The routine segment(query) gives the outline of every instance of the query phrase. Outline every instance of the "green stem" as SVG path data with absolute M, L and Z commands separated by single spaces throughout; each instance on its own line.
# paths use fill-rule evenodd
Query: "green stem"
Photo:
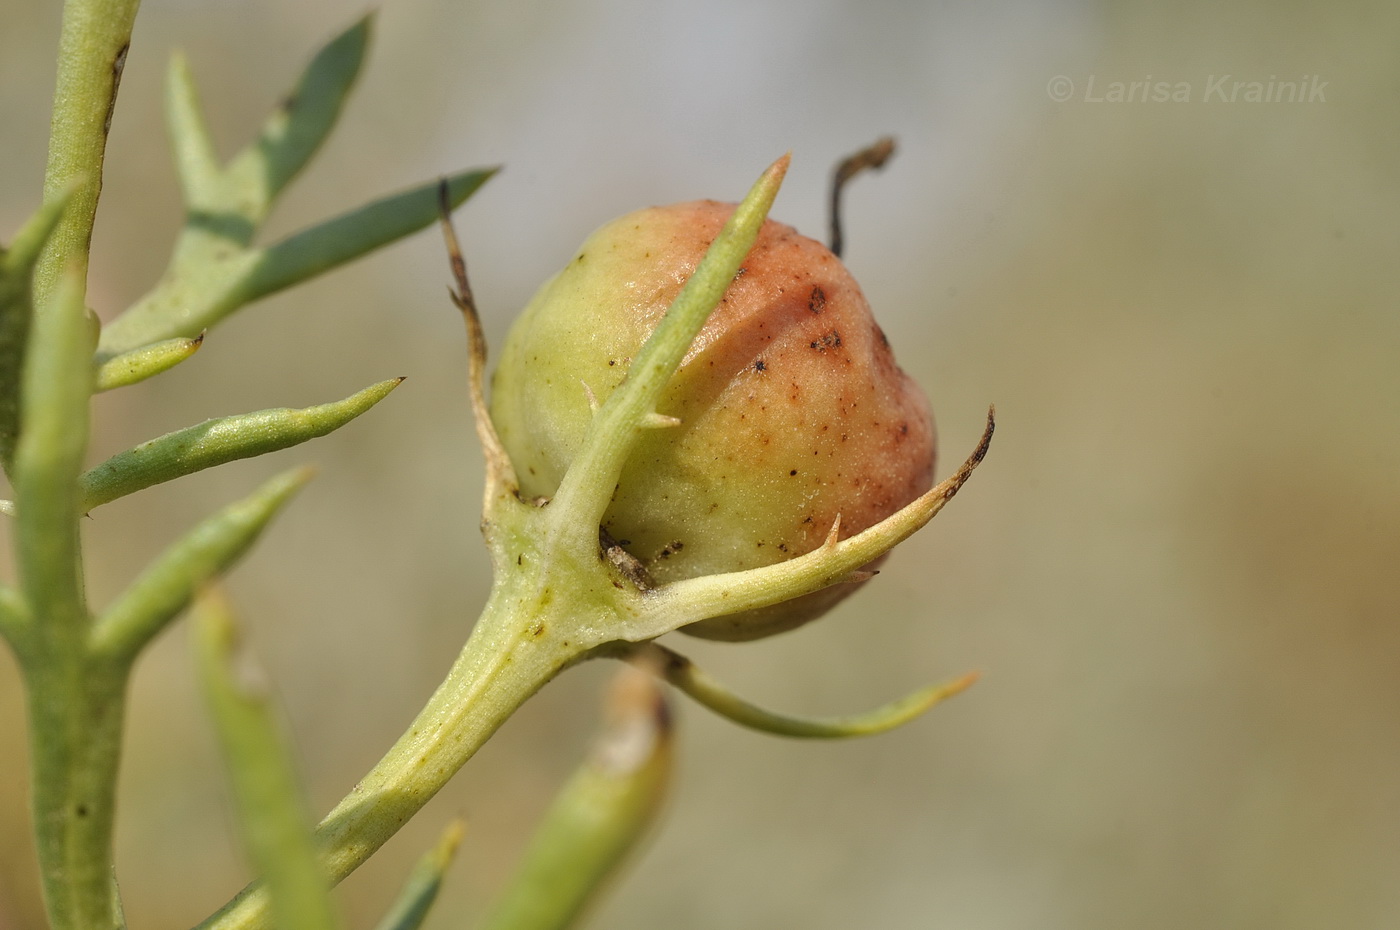
M 23 374 L 21 431 L 15 457 L 17 563 L 30 618 L 16 644 L 28 685 L 34 826 L 45 900 L 52 930 L 105 930 L 116 925 L 117 913 L 112 888 L 112 831 L 125 671 L 90 659 L 85 644 L 90 620 L 83 591 L 77 481 L 87 442 L 93 334 L 81 300 L 82 282 L 74 268 L 59 276 L 51 300 L 37 309 Z
M 51 930 L 108 930 L 119 926 L 119 909 L 114 892 L 111 856 L 117 771 L 120 754 L 127 665 L 114 663 L 94 663 L 78 659 L 37 663 L 28 670 L 27 680 L 31 745 L 35 828 Z
M 64 6 L 58 58 L 58 70 L 44 189 L 46 199 L 57 195 L 70 182 L 80 178 L 71 205 L 40 257 L 35 276 L 36 305 L 44 305 L 62 269 L 74 264 L 85 281 L 92 228 L 101 186 L 105 149 L 114 103 L 140 0 L 67 0 Z
M 33 278 L 36 315 L 24 371 L 22 431 L 16 451 L 15 476 L 21 577 L 34 620 L 33 638 L 22 653 L 29 706 L 34 824 L 46 905 L 52 930 L 110 930 L 122 922 L 113 884 L 112 839 L 127 665 L 91 661 L 84 646 L 88 616 L 83 597 L 76 482 L 88 436 L 87 407 L 92 379 L 90 330 L 83 311 L 89 248 L 113 106 L 139 0 L 68 0 L 64 8 L 45 188 L 46 200 L 72 189 L 72 202 L 39 256 Z
M 447 676 L 403 736 L 318 826 L 317 836 L 331 881 L 339 882 L 364 862 L 432 798 L 519 706 L 568 665 L 583 657 L 594 644 L 561 638 L 571 625 L 558 616 L 579 603 L 568 599 L 535 598 L 532 573 L 526 572 L 496 587 L 466 645 Z M 255 883 L 199 926 L 201 930 L 249 930 L 270 926 L 266 891 Z

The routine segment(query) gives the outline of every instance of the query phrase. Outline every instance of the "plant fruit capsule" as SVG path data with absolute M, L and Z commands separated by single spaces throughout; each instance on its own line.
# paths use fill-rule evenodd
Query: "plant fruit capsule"
M 624 469 L 602 527 L 643 565 L 653 584 L 766 566 L 816 549 L 840 516 L 842 538 L 858 533 L 905 506 L 932 486 L 936 444 L 930 408 L 920 388 L 896 365 L 892 351 L 855 280 L 829 248 L 769 219 L 726 295 L 706 323 L 660 398 L 658 413 L 680 420 L 675 426 L 645 430 Z M 589 392 L 602 404 L 624 378 L 631 362 L 734 209 L 732 204 L 698 201 L 642 210 L 621 217 L 593 233 L 566 267 L 540 289 L 512 328 L 493 380 L 492 418 L 516 469 L 523 498 L 554 494 L 592 420 Z M 713 639 L 748 640 L 793 628 L 824 612 L 859 585 L 840 584 L 774 607 L 704 620 L 683 629 Z

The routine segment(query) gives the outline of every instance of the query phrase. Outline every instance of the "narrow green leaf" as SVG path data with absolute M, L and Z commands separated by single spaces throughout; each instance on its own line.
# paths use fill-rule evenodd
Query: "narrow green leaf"
M 738 696 L 694 665 L 688 658 L 656 643 L 649 643 L 637 654 L 646 661 L 659 656 L 658 673 L 675 687 L 715 713 L 743 726 L 763 732 L 797 738 L 822 739 L 838 739 L 868 736 L 886 732 L 915 719 L 937 704 L 966 690 L 980 677 L 974 672 L 942 684 L 926 688 L 868 712 L 829 718 L 807 718 L 775 713 L 759 707 Z
M 18 558 L 21 584 L 34 617 L 54 637 L 70 638 L 81 634 L 87 621 L 83 591 L 78 520 L 80 516 L 78 481 L 88 437 L 94 331 L 84 306 L 83 278 L 74 266 L 58 277 L 49 302 L 35 309 L 22 376 L 21 417 L 23 429 L 16 447 L 12 474 L 17 514 Z
M 339 925 L 330 900 L 328 879 L 318 859 L 312 837 L 311 822 L 269 694 L 270 684 L 243 641 L 228 602 L 218 590 L 205 587 L 195 605 L 195 624 L 200 676 L 228 767 L 245 847 L 254 867 L 264 876 L 269 890 L 274 925 L 289 930 L 332 930 Z
M 378 383 L 340 401 L 302 409 L 276 408 L 235 416 L 213 419 L 148 441 L 112 457 L 82 475 L 80 482 L 84 512 L 148 487 L 215 466 L 287 448 L 334 431 L 373 407 L 405 379 L 397 378 Z
M 234 157 L 225 172 L 229 192 L 253 227 L 260 225 L 278 194 L 306 165 L 332 130 L 363 63 L 368 46 L 374 17 L 371 12 L 321 49 L 304 72 L 296 88 L 273 110 L 257 140 Z
M 109 606 L 92 628 L 91 644 L 95 654 L 116 659 L 132 659 L 187 606 L 199 588 L 224 573 L 248 550 L 274 516 L 315 473 L 309 468 L 299 468 L 274 477 L 250 496 L 227 506 L 202 522 L 166 550 Z
M 220 167 L 204 116 L 199 93 L 189 64 L 182 51 L 173 53 L 168 69 L 165 105 L 166 118 L 183 199 L 187 209 L 197 209 L 209 206 L 216 202 L 221 181 Z
M 44 245 L 52 234 L 70 201 L 76 185 L 70 185 L 67 189 L 45 203 L 21 228 L 8 249 L 0 249 L 0 466 L 8 472 L 12 466 L 15 443 L 18 437 L 20 418 L 20 378 L 32 315 L 32 278 L 35 264 Z
M 412 871 L 395 903 L 377 926 L 376 930 L 419 930 L 438 894 L 446 871 L 455 856 L 463 834 L 463 823 L 458 820 L 452 822 L 444 832 L 436 847 L 423 856 Z
M 658 813 L 670 777 L 671 763 L 669 712 L 654 682 L 644 674 L 629 669 L 614 687 L 609 709 L 610 719 L 590 758 L 578 769 L 554 801 L 532 839 L 519 870 L 483 925 L 486 930 L 560 930 L 571 925 L 594 899 Z
M 188 227 L 181 238 L 189 241 L 186 258 L 178 258 L 159 285 L 103 329 L 99 358 L 108 359 L 154 342 L 183 336 L 192 337 L 210 328 L 247 303 L 306 280 L 424 228 L 437 218 L 436 182 L 390 196 L 296 234 L 266 249 L 243 250 L 227 246 L 227 240 L 242 235 L 229 230 L 230 216 L 193 216 L 190 224 L 206 224 L 207 228 Z M 460 205 L 499 169 L 493 168 L 464 171 L 448 178 L 454 207 Z
M 232 296 L 240 303 L 246 303 L 299 283 L 422 229 L 438 218 L 438 190 L 441 182 L 433 182 L 371 203 L 293 235 L 263 250 L 261 258 Z M 452 207 L 458 206 L 500 169 L 491 168 L 458 173 L 447 179 Z
M 140 348 L 108 360 L 99 365 L 96 372 L 94 390 L 99 393 L 135 384 L 168 370 L 191 356 L 201 347 L 204 338 L 202 333 L 192 338 L 181 337 L 160 342 Z

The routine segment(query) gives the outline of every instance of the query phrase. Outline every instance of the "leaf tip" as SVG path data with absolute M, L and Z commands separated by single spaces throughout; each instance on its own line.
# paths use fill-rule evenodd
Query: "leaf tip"
M 443 833 L 435 850 L 435 857 L 441 868 L 445 868 L 457 852 L 465 835 L 466 829 L 466 821 L 464 817 L 459 815 L 449 822 Z
M 295 484 L 297 488 L 302 487 L 319 475 L 321 469 L 318 465 L 306 464 L 295 469 L 290 473 L 291 479 L 289 483 Z

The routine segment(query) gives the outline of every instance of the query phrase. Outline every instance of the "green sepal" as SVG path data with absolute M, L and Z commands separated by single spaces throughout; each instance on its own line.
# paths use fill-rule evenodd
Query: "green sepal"
M 202 589 L 195 605 L 195 637 L 201 681 L 229 772 L 239 824 L 248 856 L 266 882 L 275 926 L 300 930 L 332 930 L 339 926 L 329 895 L 330 884 L 312 841 L 311 822 L 272 701 L 266 676 L 249 651 L 223 593 L 212 587 Z
M 99 393 L 135 384 L 168 370 L 193 355 L 202 345 L 204 333 L 191 338 L 183 337 L 166 340 L 142 347 L 107 360 L 98 366 L 95 375 L 94 392 Z
M 333 432 L 373 407 L 405 379 L 399 378 L 382 381 L 340 401 L 301 409 L 277 408 L 211 420 L 152 439 L 112 457 L 83 474 L 79 481 L 84 512 L 137 491 L 218 465 L 283 449 Z
M 637 650 L 638 664 L 655 666 L 658 675 L 701 705 L 739 725 L 762 732 L 796 738 L 821 739 L 839 739 L 868 736 L 886 732 L 915 719 L 937 704 L 964 691 L 980 677 L 974 672 L 948 682 L 926 688 L 867 712 L 828 718 L 806 718 L 776 713 L 763 709 L 740 697 L 698 668 L 687 658 L 654 642 Z
M 440 890 L 445 873 L 453 860 L 462 838 L 464 826 L 461 820 L 455 820 L 447 827 L 436 846 L 422 857 L 411 872 L 395 902 L 375 930 L 419 930 Z
M 250 548 L 273 517 L 314 476 L 314 469 L 303 467 L 278 475 L 261 486 L 252 495 L 227 506 L 202 522 L 158 556 L 99 617 L 91 630 L 90 645 L 95 655 L 121 660 L 131 660 L 185 608 L 200 588 L 223 574 Z
M 869 579 L 871 573 L 864 568 L 932 520 L 959 491 L 986 456 L 995 428 L 995 407 L 988 410 L 984 432 L 972 453 L 954 474 L 889 517 L 855 535 L 841 540 L 839 515 L 822 546 L 800 556 L 759 568 L 691 578 L 648 590 L 643 608 L 627 620 L 621 638 L 634 642 L 648 641 L 694 622 L 741 611 L 765 608 L 833 585 Z

